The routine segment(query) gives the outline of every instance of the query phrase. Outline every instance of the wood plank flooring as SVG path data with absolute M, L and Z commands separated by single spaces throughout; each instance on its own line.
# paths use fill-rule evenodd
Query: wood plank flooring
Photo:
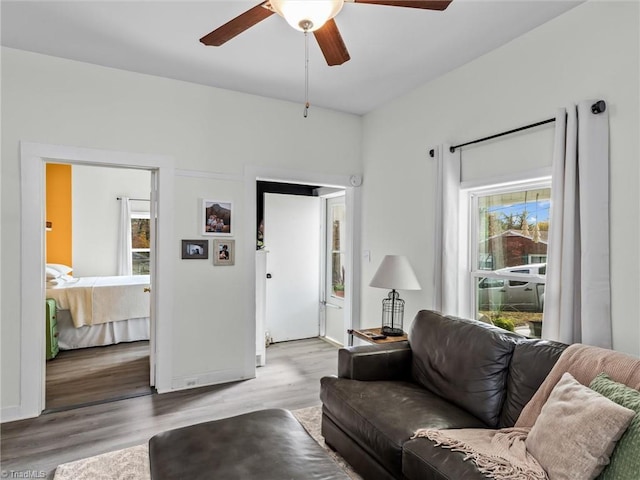
M 144 396 L 46 414 L 37 418 L 1 424 L 0 469 L 10 478 L 19 478 L 20 473 L 28 471 L 45 472 L 47 478 L 52 478 L 55 467 L 59 464 L 143 443 L 157 433 L 170 429 L 241 414 L 263 408 L 285 408 L 290 410 L 319 405 L 319 381 L 322 376 L 337 374 L 337 347 L 317 338 L 271 345 L 267 350 L 267 365 L 258 369 L 256 378 L 240 382 L 169 393 Z
M 138 341 L 105 346 L 62 351 L 53 359 L 46 362 L 46 412 L 83 405 L 151 394 L 149 367 L 149 341 Z

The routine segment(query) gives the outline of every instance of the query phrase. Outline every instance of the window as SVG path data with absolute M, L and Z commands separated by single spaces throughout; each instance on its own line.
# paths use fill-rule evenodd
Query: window
M 546 263 L 547 255 L 536 254 L 533 254 L 529 255 L 528 263 Z
M 345 230 L 345 195 L 337 197 L 329 198 L 327 204 L 327 291 L 331 297 L 336 297 L 340 298 L 344 297 L 344 291 L 345 269 L 344 265 L 345 259 L 345 248 L 344 241 L 346 233 Z
M 149 269 L 150 261 L 150 216 L 148 212 L 136 212 L 131 214 L 132 253 L 132 275 L 146 275 L 150 273 Z
M 543 312 L 550 202 L 550 180 L 518 183 L 469 191 L 469 289 L 473 316 L 528 336 L 539 335 Z

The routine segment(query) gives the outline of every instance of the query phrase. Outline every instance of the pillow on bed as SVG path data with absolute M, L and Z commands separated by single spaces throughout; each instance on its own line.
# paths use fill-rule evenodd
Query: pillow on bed
M 46 266 L 47 269 L 51 269 L 57 271 L 62 275 L 66 275 L 70 273 L 73 269 L 67 265 L 61 264 L 47 263 Z
M 56 279 L 62 275 L 60 271 L 55 269 L 48 266 L 45 268 L 46 276 L 46 280 L 49 281 Z
M 73 277 L 69 275 L 60 275 L 55 278 L 51 278 L 47 277 L 46 286 L 48 288 L 50 288 L 72 284 L 78 282 L 79 279 Z

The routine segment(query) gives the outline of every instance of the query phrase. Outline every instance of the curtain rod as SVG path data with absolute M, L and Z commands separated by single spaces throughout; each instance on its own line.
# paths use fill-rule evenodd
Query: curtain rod
M 450 147 L 449 149 L 451 153 L 454 153 L 456 149 L 465 146 L 478 143 L 499 137 L 524 130 L 532 128 L 549 123 L 555 122 L 555 118 L 548 119 L 500 133 L 486 137 Z M 599 100 L 590 107 L 593 114 L 598 114 L 604 112 L 606 109 L 606 104 L 604 100 Z M 434 157 L 435 153 L 432 148 L 429 152 L 430 157 Z
M 150 201 L 149 199 L 137 198 L 129 198 L 130 201 L 144 201 L 148 202 Z M 116 197 L 117 200 L 121 200 L 123 198 L 121 197 Z
M 555 122 L 555 117 L 524 126 L 489 136 L 450 147 L 449 149 L 451 153 L 454 153 L 456 149 L 466 146 L 486 141 L 492 139 L 535 127 L 553 122 Z

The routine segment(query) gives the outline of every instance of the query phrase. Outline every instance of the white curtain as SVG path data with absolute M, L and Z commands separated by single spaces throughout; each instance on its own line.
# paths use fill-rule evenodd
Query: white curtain
M 581 343 L 608 348 L 612 347 L 609 257 L 609 145 L 608 112 L 592 113 L 593 101 L 586 101 L 557 111 L 552 177 L 551 220 L 548 248 L 548 266 L 546 275 L 545 304 L 541 337 L 566 343 Z
M 118 240 L 118 257 L 117 274 L 130 276 L 132 273 L 132 250 L 131 227 L 131 212 L 130 199 L 127 197 L 120 197 L 120 220 Z
M 437 166 L 436 191 L 436 206 L 435 247 L 434 309 L 445 314 L 459 315 L 459 264 L 460 260 L 459 249 L 459 205 L 461 172 L 460 149 L 451 154 L 449 145 L 442 145 L 434 149 L 434 155 Z

